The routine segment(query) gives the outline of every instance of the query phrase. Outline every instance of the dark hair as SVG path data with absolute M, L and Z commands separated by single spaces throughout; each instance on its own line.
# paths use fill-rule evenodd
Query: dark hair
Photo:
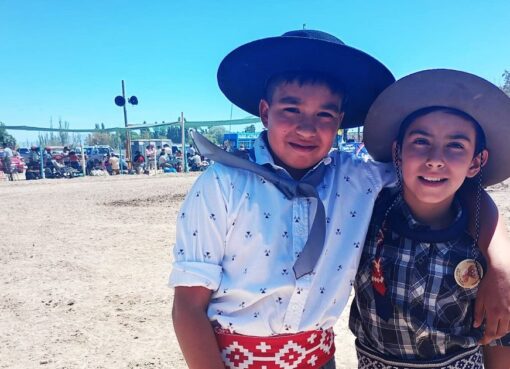
M 269 103 L 271 103 L 276 88 L 280 85 L 296 82 L 300 86 L 307 84 L 324 84 L 330 89 L 332 93 L 342 96 L 342 104 L 341 109 L 343 112 L 346 101 L 345 88 L 338 80 L 326 74 L 312 71 L 288 71 L 290 72 L 285 72 L 271 76 L 266 82 L 264 99 Z
M 477 155 L 486 148 L 486 139 L 484 131 L 476 120 L 470 115 L 465 112 L 458 109 L 440 106 L 432 106 L 417 110 L 407 116 L 401 123 L 397 137 L 397 143 L 399 147 L 401 147 L 406 132 L 410 125 L 418 118 L 434 112 L 441 112 L 462 118 L 470 122 L 473 126 L 475 130 L 475 148 L 474 155 Z

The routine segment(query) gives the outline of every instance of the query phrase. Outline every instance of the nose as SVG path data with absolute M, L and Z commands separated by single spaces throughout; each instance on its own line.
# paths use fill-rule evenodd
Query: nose
M 307 116 L 303 116 L 299 121 L 296 127 L 296 131 L 299 135 L 308 137 L 316 135 L 317 129 L 315 120 L 311 117 Z
M 443 155 L 441 148 L 434 148 L 429 151 L 429 152 L 426 163 L 427 167 L 432 169 L 435 168 L 441 168 L 445 166 Z

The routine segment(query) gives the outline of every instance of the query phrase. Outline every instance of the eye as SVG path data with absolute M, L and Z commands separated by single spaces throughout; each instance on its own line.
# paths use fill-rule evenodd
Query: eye
M 283 109 L 285 112 L 292 113 L 296 113 L 296 114 L 300 112 L 298 108 L 296 107 L 286 107 Z
M 321 112 L 317 114 L 319 117 L 333 119 L 335 117 L 332 113 L 326 112 Z
M 452 142 L 448 144 L 448 147 L 455 149 L 464 149 L 464 145 L 462 143 L 456 142 Z
M 429 143 L 429 141 L 427 139 L 418 137 L 412 140 L 412 143 L 416 145 L 428 145 Z

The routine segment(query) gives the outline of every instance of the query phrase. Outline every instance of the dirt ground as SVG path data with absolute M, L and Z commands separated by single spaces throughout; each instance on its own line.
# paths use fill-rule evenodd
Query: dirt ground
M 163 368 L 182 369 L 186 368 L 172 328 L 171 316 L 172 290 L 166 286 L 172 260 L 171 250 L 175 239 L 175 220 L 182 200 L 196 178 L 195 174 L 175 175 L 95 177 L 53 180 L 0 182 L 0 368 L 108 368 Z M 356 368 L 352 334 L 347 330 L 347 310 L 336 325 L 337 368 Z M 508 184 L 501 184 L 490 191 L 509 225 L 510 206 Z

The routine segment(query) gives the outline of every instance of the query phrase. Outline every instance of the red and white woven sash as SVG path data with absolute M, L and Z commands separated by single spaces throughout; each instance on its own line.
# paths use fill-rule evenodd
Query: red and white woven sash
M 216 327 L 215 331 L 217 340 L 226 368 L 231 369 L 308 369 L 319 368 L 326 364 L 333 356 L 335 351 L 333 329 L 302 332 L 294 334 L 263 337 L 239 335 Z

